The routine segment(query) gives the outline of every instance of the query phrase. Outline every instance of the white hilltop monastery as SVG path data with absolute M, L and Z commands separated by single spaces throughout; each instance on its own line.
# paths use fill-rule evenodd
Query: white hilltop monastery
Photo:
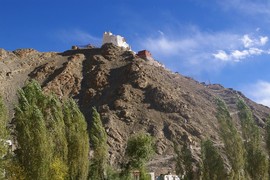
M 126 49 L 131 51 L 131 48 L 129 44 L 127 44 L 127 43 L 124 37 L 123 37 L 119 35 L 115 35 L 110 32 L 104 32 L 103 37 L 102 45 L 107 43 L 111 43 L 117 46 L 122 47 Z
M 135 56 L 135 53 L 137 58 L 138 57 L 145 60 L 148 64 L 159 67 L 161 67 L 165 68 L 165 66 L 154 59 L 149 51 L 145 50 L 140 51 L 137 53 L 136 53 L 130 49 L 132 48 L 130 46 L 126 41 L 125 38 L 119 35 L 115 35 L 110 32 L 104 32 L 103 37 L 102 45 L 106 44 L 107 43 L 111 43 L 119 47 L 121 47 L 125 49 L 126 50 L 131 51 L 134 53 Z

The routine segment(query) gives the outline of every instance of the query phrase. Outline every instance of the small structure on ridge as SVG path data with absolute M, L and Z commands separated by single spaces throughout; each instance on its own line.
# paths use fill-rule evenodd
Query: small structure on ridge
M 141 50 L 143 51 L 139 51 L 137 54 L 137 56 L 143 59 L 148 60 L 154 60 L 151 53 L 150 52 L 146 50 Z
M 151 53 L 149 52 L 151 51 L 146 50 L 142 50 L 140 51 L 136 54 L 138 57 L 143 59 L 146 60 L 147 63 L 151 65 L 158 66 L 156 67 L 161 67 L 165 68 L 165 66 L 157 61 L 153 58 Z
M 119 47 L 122 47 L 126 49 L 127 50 L 131 51 L 131 48 L 129 44 L 127 44 L 127 43 L 124 37 L 123 37 L 119 35 L 115 35 L 110 32 L 104 32 L 103 37 L 102 45 L 107 43 L 111 43 Z
M 86 44 L 88 45 L 74 45 L 70 48 L 73 50 L 84 49 L 90 49 L 95 48 L 95 46 L 91 44 Z

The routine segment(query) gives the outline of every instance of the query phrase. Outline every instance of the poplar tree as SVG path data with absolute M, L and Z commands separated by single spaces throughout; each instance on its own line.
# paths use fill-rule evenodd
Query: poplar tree
M 243 100 L 240 99 L 237 104 L 238 109 L 239 111 L 238 115 L 241 123 L 242 129 L 242 133 L 244 141 L 244 145 L 246 150 L 246 169 L 248 173 L 252 179 L 267 179 L 268 175 L 267 171 L 268 169 L 268 162 L 266 156 L 263 151 L 261 147 L 262 142 L 261 138 L 260 131 L 253 118 L 253 115 L 250 109 Z
M 219 123 L 220 130 L 220 134 L 223 140 L 224 144 L 225 152 L 232 168 L 232 170 L 231 175 L 233 179 L 243 179 L 244 177 L 244 162 L 245 164 L 244 157 L 244 153 L 245 153 L 243 144 L 242 139 L 235 126 L 232 121 L 232 119 L 230 115 L 226 105 L 222 100 L 218 99 L 217 98 L 216 104 L 217 102 L 217 112 L 216 116 Z
M 93 157 L 91 160 L 90 169 L 90 173 L 89 175 L 90 179 L 97 180 L 103 180 L 107 178 L 107 173 L 108 155 L 107 134 L 104 128 L 99 114 L 96 109 L 97 108 L 92 108 L 92 119 L 90 129 L 90 140 L 91 146 L 93 150 Z
M 28 85 L 19 91 L 19 105 L 15 109 L 16 137 L 17 135 L 18 147 L 16 153 L 21 166 L 22 166 L 26 173 L 27 179 L 49 179 L 50 168 L 50 164 L 52 160 L 53 154 L 53 150 L 51 138 L 49 138 L 41 108 L 46 98 L 42 93 L 41 88 L 37 83 L 29 83 Z
M 174 151 L 176 155 L 176 173 L 179 175 L 184 175 L 184 179 L 192 179 L 194 178 L 193 165 L 193 159 L 192 154 L 191 152 L 189 143 L 185 141 L 181 148 L 175 141 L 174 144 Z
M 266 147 L 268 156 L 269 158 L 270 156 L 270 116 L 269 116 L 266 122 L 266 137 L 265 139 L 266 143 Z M 270 160 L 268 157 L 268 176 L 270 177 Z
M 202 152 L 202 168 L 203 180 L 224 180 L 228 178 L 226 174 L 226 169 L 225 169 L 223 160 L 217 149 L 214 145 L 212 141 L 208 139 L 208 140 L 202 142 L 201 148 Z
M 8 122 L 8 117 L 6 108 L 4 104 L 1 95 L 0 97 L 0 179 L 4 178 L 5 172 L 6 167 L 5 169 L 6 161 L 6 157 L 8 153 L 8 145 L 6 141 L 10 138 L 9 135 L 8 126 L 7 128 Z
M 17 170 L 21 174 L 22 169 L 25 173 L 26 179 L 40 179 L 44 180 L 49 179 L 56 179 L 60 180 L 69 179 L 78 179 L 82 180 L 87 179 L 89 158 L 88 160 L 89 146 L 89 141 L 86 122 L 76 103 L 72 100 L 66 100 L 63 104 L 55 95 L 45 95 L 37 82 L 33 81 L 26 85 L 23 89 L 19 90 L 19 104 L 15 110 L 15 133 L 17 137 L 18 144 L 18 148 L 15 153 L 19 164 L 14 167 L 23 167 Z
M 68 169 L 69 179 L 72 180 L 83 180 L 87 179 L 88 175 L 89 161 L 88 152 L 89 154 L 89 137 L 87 131 L 87 126 L 86 121 L 83 115 L 79 109 L 76 103 L 71 98 L 64 103 L 63 111 L 64 113 L 64 118 L 66 129 L 66 134 L 68 145 L 68 165 L 69 171 Z
M 174 156 L 176 164 L 175 166 L 175 170 L 177 175 L 183 175 L 185 173 L 185 169 L 183 164 L 183 160 L 181 150 L 179 146 L 175 140 L 174 143 L 174 147 L 173 145 L 174 149 L 175 157 Z
M 53 179 L 60 179 L 58 180 L 64 179 L 68 177 L 68 143 L 66 137 L 65 125 L 63 112 L 62 109 L 62 104 L 59 99 L 52 95 L 51 95 L 47 97 L 48 101 L 44 112 L 43 113 L 45 116 L 45 121 L 47 128 L 48 134 L 52 140 L 53 152 L 53 159 L 50 166 L 51 170 L 50 175 L 52 180 Z

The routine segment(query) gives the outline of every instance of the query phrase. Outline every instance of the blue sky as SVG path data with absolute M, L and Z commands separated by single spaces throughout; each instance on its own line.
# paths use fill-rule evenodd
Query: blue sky
M 159 0 L 152 1 L 140 0 L 116 0 L 112 1 L 100 0 L 96 1 L 84 0 L 77 1 L 71 0 L 1 0 L 0 13 L 1 20 L 0 27 L 0 47 L 10 51 L 20 48 L 32 48 L 42 51 L 65 51 L 74 45 L 94 44 L 100 46 L 103 32 L 108 31 L 124 36 L 134 51 L 145 49 L 150 50 L 155 58 L 164 64 L 167 68 L 200 81 L 215 83 L 242 91 L 245 95 L 259 103 L 270 106 L 270 75 L 269 71 L 270 63 L 270 1 L 262 0 Z

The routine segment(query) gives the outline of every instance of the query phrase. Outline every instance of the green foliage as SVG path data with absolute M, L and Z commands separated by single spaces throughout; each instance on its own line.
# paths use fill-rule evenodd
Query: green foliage
M 154 142 L 152 137 L 148 134 L 144 134 L 140 133 L 133 136 L 128 140 L 127 145 L 126 151 L 126 155 L 128 159 L 130 167 L 133 169 L 140 169 L 144 167 L 146 162 L 151 158 L 154 152 Z
M 63 107 L 64 117 L 66 129 L 66 134 L 68 145 L 68 165 L 69 169 L 68 173 L 69 175 L 69 179 L 75 180 L 80 179 L 87 179 L 88 174 L 89 162 L 88 158 L 89 148 L 89 137 L 87 131 L 87 125 L 85 119 L 83 115 L 76 104 L 73 100 L 70 99 L 64 103 Z
M 261 140 L 260 135 L 259 129 L 255 123 L 253 119 L 253 115 L 250 109 L 245 103 L 243 100 L 239 100 L 237 104 L 238 110 L 239 110 L 238 115 L 241 123 L 242 131 L 242 135 L 244 139 L 245 145 L 246 147 L 247 145 L 252 146 L 253 149 L 254 148 L 260 147 Z
M 16 131 L 19 148 L 16 153 L 22 166 L 25 170 L 27 175 L 27 179 L 49 179 L 48 175 L 50 171 L 50 163 L 52 158 L 53 152 L 51 140 L 48 136 L 46 126 L 42 112 L 42 111 L 38 105 L 43 101 L 44 103 L 45 96 L 39 92 L 41 92 L 41 88 L 35 83 L 31 83 L 23 89 L 19 91 L 19 104 L 15 111 Z M 35 95 L 37 97 L 35 100 Z
M 86 122 L 76 103 L 72 100 L 68 100 L 64 103 L 61 103 L 59 99 L 52 95 L 44 95 L 41 88 L 37 82 L 33 81 L 26 85 L 23 89 L 19 90 L 19 104 L 15 110 L 15 117 L 16 133 L 18 144 L 18 148 L 15 153 L 18 160 L 18 164 L 25 173 L 26 179 L 40 179 L 44 180 L 49 179 L 87 179 L 89 159 L 88 161 L 89 144 Z
M 147 171 L 145 167 L 144 166 L 139 169 L 140 173 L 140 180 L 151 180 L 151 178 L 149 174 L 147 174 Z
M 226 171 L 224 165 L 223 160 L 220 155 L 217 148 L 215 147 L 214 146 L 212 141 L 208 140 L 204 141 L 203 141 L 201 146 L 202 152 L 202 161 L 203 167 L 202 171 L 203 175 L 203 180 L 220 180 L 227 179 Z
M 266 124 L 266 140 L 265 138 L 266 143 L 266 147 L 268 155 L 269 158 L 270 156 L 270 117 L 268 117 Z M 270 161 L 268 157 L 268 175 L 270 178 Z
M 185 169 L 183 165 L 182 155 L 181 150 L 177 144 L 175 143 L 177 142 L 174 142 L 174 146 L 175 160 L 176 164 L 175 169 L 177 175 L 183 175 L 185 171 Z
M 266 122 L 266 145 L 269 158 L 270 156 L 270 118 L 269 116 Z
M 174 151 L 176 155 L 176 173 L 179 175 L 185 175 L 184 178 L 185 179 L 192 179 L 194 178 L 193 165 L 193 159 L 189 144 L 186 142 L 184 142 L 183 146 L 180 148 L 175 142 L 174 145 Z
M 106 149 L 108 148 L 104 145 L 107 144 L 107 135 L 102 123 L 100 116 L 96 109 L 97 108 L 92 108 L 92 121 L 90 129 L 90 135 L 91 147 L 92 145 L 94 150 L 99 149 L 102 144 L 104 149 Z
M 144 180 L 148 180 L 150 178 L 148 174 L 146 172 L 146 162 L 150 160 L 150 159 L 154 153 L 154 139 L 148 134 L 140 133 L 134 135 L 128 139 L 125 155 L 126 159 L 127 159 L 127 163 L 124 168 L 122 172 L 121 177 L 123 179 L 128 179 L 126 180 L 132 179 L 131 175 L 130 173 L 134 170 L 136 170 L 140 172 L 140 179 Z
M 8 117 L 6 107 L 5 107 L 2 99 L 0 95 L 0 179 L 4 178 L 4 176 L 3 176 L 5 171 L 6 157 L 8 153 L 9 148 L 7 142 L 6 142 L 9 138 L 9 132 L 7 127 L 8 123 Z
M 245 154 L 243 143 L 241 137 L 238 132 L 232 121 L 232 119 L 230 115 L 226 105 L 222 100 L 218 99 L 217 98 L 216 104 L 217 102 L 217 112 L 216 116 L 218 120 L 220 129 L 220 134 L 223 140 L 225 149 L 225 152 L 230 163 L 232 168 L 232 170 L 231 174 L 233 179 L 243 179 L 244 177 L 244 152 Z
M 246 164 L 247 171 L 252 179 L 268 179 L 268 163 L 267 158 L 263 151 L 260 149 L 248 149 L 247 152 L 247 166 Z
M 50 96 L 46 98 L 47 100 L 46 104 L 47 102 L 46 108 L 43 109 L 44 119 L 47 129 L 49 135 L 52 140 L 53 152 L 54 159 L 59 159 L 57 160 L 61 161 L 67 165 L 68 151 L 68 146 L 66 128 L 65 121 L 62 109 L 62 103 L 54 96 Z
M 260 132 L 258 127 L 253 119 L 253 115 L 250 109 L 245 103 L 242 99 L 238 101 L 237 106 L 239 111 L 238 115 L 241 122 L 243 138 L 244 138 L 244 143 L 246 151 L 246 169 L 252 179 L 267 179 L 268 175 L 267 173 L 268 167 L 268 162 L 266 156 L 263 152 L 261 145 L 262 142 L 260 136 Z
M 121 177 L 121 173 L 116 170 L 113 168 L 109 166 L 108 166 L 106 171 L 107 173 L 107 179 L 110 180 L 128 180 L 128 178 L 123 178 Z
M 21 165 L 15 157 L 12 157 L 14 158 L 10 158 L 6 163 L 6 167 L 5 165 L 6 171 L 6 178 L 9 180 L 24 180 L 28 179 L 25 177 L 27 177 L 25 171 Z
M 64 162 L 60 159 L 56 158 L 56 160 L 55 158 L 51 164 L 51 170 L 50 177 L 51 175 L 50 179 L 55 180 L 65 180 L 67 176 L 68 172 L 68 168 Z
M 92 111 L 92 122 L 90 128 L 90 142 L 93 148 L 94 154 L 93 153 L 93 158 L 91 160 L 89 178 L 94 180 L 101 180 L 106 179 L 107 175 L 108 161 L 108 153 L 107 136 L 106 132 L 104 128 L 99 114 L 96 109 L 97 108 L 93 108 Z

